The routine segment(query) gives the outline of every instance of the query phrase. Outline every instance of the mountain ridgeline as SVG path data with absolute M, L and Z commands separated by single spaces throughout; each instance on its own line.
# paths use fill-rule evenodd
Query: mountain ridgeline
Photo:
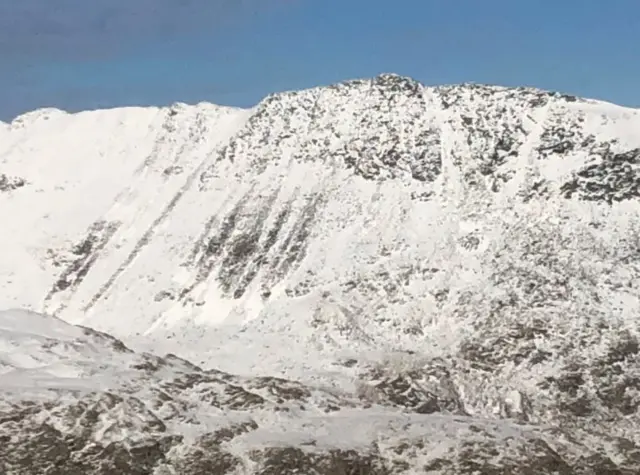
M 42 430 L 42 444 L 59 455 L 54 465 L 44 450 L 40 473 L 110 473 L 113 469 L 152 474 L 226 473 L 407 474 L 636 474 L 640 466 L 640 111 L 548 91 L 470 84 L 429 87 L 407 77 L 389 75 L 269 96 L 247 111 L 206 104 L 66 113 L 52 108 L 32 112 L 0 126 L 0 240 L 0 306 L 29 309 L 24 318 L 56 321 L 60 332 L 36 340 L 27 359 L 0 361 L 0 379 L 41 368 L 42 354 L 69 352 L 61 376 L 78 369 L 105 378 L 101 389 L 83 390 L 62 383 L 18 397 L 8 389 L 0 415 L 0 439 L 16 441 Z M 4 452 L 7 473 L 28 473 L 25 451 Z M 105 438 L 98 420 L 115 418 L 125 429 Z M 6 323 L 0 330 L 13 341 L 25 332 Z M 128 371 L 99 363 L 104 359 L 122 360 Z M 76 414 L 83 413 L 84 432 L 70 424 Z M 138 435 L 138 445 L 125 443 L 127 429 Z M 142 465 L 138 450 L 150 455 Z

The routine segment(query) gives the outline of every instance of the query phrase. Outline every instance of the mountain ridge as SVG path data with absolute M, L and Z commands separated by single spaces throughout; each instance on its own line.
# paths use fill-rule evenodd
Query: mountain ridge
M 587 452 L 618 474 L 635 473 L 640 401 L 640 287 L 640 111 L 529 88 L 509 88 L 478 85 L 427 87 L 410 78 L 385 74 L 375 78 L 273 95 L 247 110 L 210 105 L 139 108 L 69 114 L 47 111 L 23 118 L 0 135 L 0 219 L 4 226 L 0 264 L 0 307 L 23 307 L 110 334 L 137 353 L 175 354 L 202 369 L 247 378 L 282 378 L 393 408 L 401 413 L 443 415 L 470 429 L 481 420 L 545 431 L 543 457 L 554 462 L 537 472 L 596 473 L 577 460 Z M 434 473 L 473 473 L 474 467 L 444 462 Z M 612 436 L 621 444 L 614 454 L 602 455 Z M 570 448 L 559 441 L 570 432 L 577 435 Z M 404 473 L 419 471 L 417 454 Z
M 126 105 L 76 111 L 70 111 L 56 107 L 43 107 L 22 113 L 8 121 L 0 120 L 0 124 L 10 126 L 15 121 L 23 123 L 25 118 L 32 116 L 36 117 L 44 113 L 75 115 L 90 112 L 104 112 L 118 110 L 161 109 L 171 109 L 176 107 L 197 107 L 203 105 L 239 110 L 249 110 L 258 107 L 260 103 L 269 98 L 299 92 L 298 88 L 269 94 L 261 101 L 250 107 L 244 107 L 221 105 L 207 101 L 200 101 L 196 103 L 187 103 L 179 101 L 163 105 Z M 607 100 L 588 97 L 583 97 L 565 92 L 556 91 L 533 86 L 508 86 L 497 84 L 468 81 L 468 82 L 423 86 L 429 88 L 460 88 L 471 87 L 492 88 L 498 90 L 526 90 L 568 98 L 572 101 L 578 99 L 582 102 L 586 103 L 631 110 L 635 111 L 640 110 L 640 106 L 621 105 Z M 353 79 L 338 83 L 323 85 L 302 89 L 303 91 L 309 90 L 323 89 L 340 84 L 358 83 L 372 79 Z M 382 73 L 377 77 L 405 78 L 417 82 L 414 78 L 395 73 Z

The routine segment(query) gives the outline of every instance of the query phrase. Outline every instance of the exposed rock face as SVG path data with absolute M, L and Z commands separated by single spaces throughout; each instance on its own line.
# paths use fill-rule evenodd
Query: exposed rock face
M 0 174 L 0 192 L 9 192 L 18 189 L 22 187 L 26 184 L 24 180 L 20 178 L 14 177 L 9 177 L 3 174 Z
M 18 347 L 27 327 L 12 327 L 0 335 L 0 385 L 3 399 L 0 421 L 0 469 L 10 473 L 290 473 L 579 474 L 640 474 L 640 111 L 534 89 L 468 85 L 428 88 L 408 78 L 384 74 L 374 79 L 270 96 L 251 111 L 206 105 L 88 112 L 74 115 L 48 109 L 23 116 L 5 128 L 0 139 L 0 306 L 31 308 L 87 327 L 59 326 L 57 333 Z

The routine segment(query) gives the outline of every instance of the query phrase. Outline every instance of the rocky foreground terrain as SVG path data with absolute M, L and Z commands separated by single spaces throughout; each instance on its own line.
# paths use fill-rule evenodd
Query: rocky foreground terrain
M 389 474 L 412 473 L 471 474 L 639 473 L 640 452 L 631 437 L 602 432 L 595 422 L 576 424 L 575 419 L 591 420 L 589 404 L 597 404 L 603 411 L 597 418 L 609 422 L 625 414 L 630 425 L 638 422 L 627 402 L 615 400 L 616 386 L 604 389 L 601 397 L 579 397 L 581 373 L 549 381 L 541 393 L 556 385 L 556 394 L 565 398 L 554 407 L 565 424 L 536 423 L 531 403 L 515 390 L 497 405 L 494 418 L 471 416 L 455 383 L 455 371 L 470 372 L 473 365 L 457 369 L 442 361 L 431 361 L 415 368 L 389 363 L 360 371 L 356 393 L 340 392 L 274 377 L 241 377 L 215 370 L 205 370 L 171 354 L 163 357 L 135 353 L 114 337 L 84 327 L 72 326 L 55 318 L 24 311 L 8 311 L 0 314 L 0 334 L 2 338 L 0 426 L 0 468 L 6 474 L 223 474 L 230 473 L 289 474 Z M 637 357 L 637 341 L 635 350 L 628 345 L 609 356 L 606 368 Z
M 408 78 L 385 74 L 372 79 L 270 96 L 249 111 L 210 105 L 118 109 L 71 114 L 51 109 L 32 112 L 0 126 L 0 308 L 20 308 L 0 313 L 0 474 L 487 474 L 640 474 L 640 111 L 546 91 L 476 85 L 426 87 Z

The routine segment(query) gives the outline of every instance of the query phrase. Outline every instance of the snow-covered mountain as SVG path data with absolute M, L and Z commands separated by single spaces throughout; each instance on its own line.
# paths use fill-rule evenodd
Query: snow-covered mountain
M 0 436 L 22 443 L 37 430 L 67 458 L 47 473 L 84 473 L 98 456 L 110 463 L 152 449 L 157 456 L 137 473 L 225 473 L 219 468 L 187 467 L 189 454 L 216 449 L 237 473 L 292 473 L 297 463 L 305 473 L 564 473 L 640 473 L 640 110 L 533 89 L 470 85 L 426 87 L 408 78 L 385 74 L 377 78 L 270 96 L 250 111 L 209 105 L 117 109 L 69 114 L 48 108 L 0 125 L 0 308 L 22 308 L 49 315 L 10 311 L 0 317 L 0 389 L 6 398 L 0 419 Z M 7 469 L 20 473 L 19 450 L 10 450 Z M 253 401 L 239 408 L 233 402 L 237 391 Z M 72 425 L 87 410 L 95 420 Z M 178 357 L 155 358 L 144 351 Z M 296 397 L 277 396 L 292 389 Z

